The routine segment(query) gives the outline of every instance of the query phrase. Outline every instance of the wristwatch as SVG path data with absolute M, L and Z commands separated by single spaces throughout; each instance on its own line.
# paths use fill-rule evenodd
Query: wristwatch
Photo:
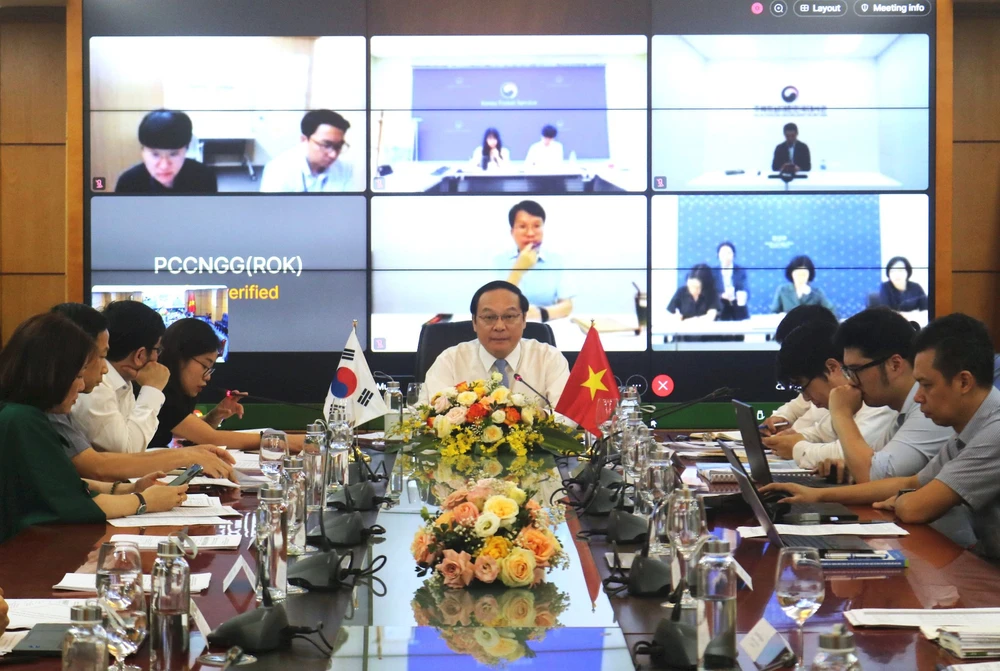
M 137 510 L 135 514 L 140 515 L 146 513 L 147 505 L 144 497 L 140 493 L 134 492 L 134 495 L 139 499 L 139 505 Z

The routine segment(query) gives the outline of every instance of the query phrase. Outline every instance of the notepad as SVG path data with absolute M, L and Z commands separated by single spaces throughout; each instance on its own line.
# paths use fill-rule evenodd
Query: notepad
M 84 604 L 87 600 L 83 598 L 61 599 L 53 599 L 7 599 L 9 610 L 8 615 L 10 622 L 8 629 L 29 629 L 40 623 L 70 623 L 70 611 L 73 606 Z M 95 578 L 92 574 L 90 580 L 91 588 L 94 584 Z
M 1000 608 L 968 608 L 946 609 L 888 609 L 866 608 L 845 611 L 844 616 L 851 625 L 865 627 L 917 628 L 924 627 L 946 628 L 956 626 L 988 628 L 994 626 L 1000 616 Z
M 906 536 L 910 534 L 894 523 L 888 522 L 875 524 L 833 524 L 801 525 L 775 524 L 778 533 L 783 535 L 804 536 L 850 535 L 851 536 Z M 741 526 L 736 529 L 742 539 L 751 538 L 765 537 L 766 533 L 762 527 L 745 527 Z
M 220 498 L 216 497 L 212 497 L 206 494 L 188 494 L 186 500 L 180 505 L 183 507 L 222 507 Z
M 71 591 L 96 593 L 96 575 L 84 573 L 67 573 L 58 584 L 54 585 L 52 589 Z M 199 573 L 190 575 L 190 592 L 202 592 L 209 588 L 211 580 L 211 573 Z M 143 575 L 143 588 L 146 593 L 151 592 L 151 575 Z
M 220 534 L 216 535 L 203 535 L 190 537 L 195 543 L 199 550 L 229 550 L 238 549 L 242 540 L 242 536 L 227 534 Z M 111 537 L 111 542 L 123 541 L 134 542 L 140 550 L 156 550 L 160 542 L 169 540 L 168 536 L 122 534 L 117 534 Z

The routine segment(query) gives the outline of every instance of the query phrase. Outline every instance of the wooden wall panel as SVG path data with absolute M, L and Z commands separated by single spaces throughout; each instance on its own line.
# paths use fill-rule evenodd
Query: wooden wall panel
M 4 343 L 19 323 L 28 317 L 47 310 L 54 305 L 65 301 L 65 276 L 60 275 L 4 275 L 0 280 L 0 312 L 2 312 L 2 336 Z
M 65 143 L 66 94 L 65 23 L 15 21 L 17 22 L 0 22 L 0 143 Z
M 65 148 L 60 145 L 0 145 L 0 270 L 5 273 L 65 273 L 66 257 L 65 232 Z
M 955 19 L 956 34 L 961 35 L 955 45 L 955 79 L 954 94 L 957 101 L 955 112 L 955 140 L 1000 140 L 1000 116 L 997 112 L 1000 101 L 1000 17 L 959 17 Z
M 66 140 L 66 187 L 65 196 L 66 218 L 66 300 L 83 301 L 83 188 L 83 101 L 82 84 L 83 80 L 82 65 L 82 0 L 68 0 L 66 11 L 66 43 L 65 47 L 67 79 Z
M 994 143 L 956 143 L 954 147 L 955 163 L 953 253 L 954 271 L 1000 271 L 1000 142 Z
M 953 94 L 953 49 L 954 41 L 952 0 L 941 0 L 937 3 L 936 26 L 937 32 L 935 81 L 936 87 L 935 116 L 935 192 L 934 215 L 935 226 L 934 241 L 934 314 L 947 314 L 953 310 L 952 258 L 953 226 L 952 212 L 953 200 L 953 130 L 954 99 Z
M 996 347 L 1000 349 L 1000 307 L 996 298 L 1000 293 L 1000 273 L 991 272 L 981 273 L 954 273 L 954 310 L 973 316 L 983 321 L 990 330 Z

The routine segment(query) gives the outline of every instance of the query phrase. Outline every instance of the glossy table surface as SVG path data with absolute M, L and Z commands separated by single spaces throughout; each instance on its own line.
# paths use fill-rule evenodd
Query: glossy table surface
M 365 513 L 368 525 L 378 520 L 390 532 L 378 542 L 355 549 L 356 564 L 386 553 L 387 567 L 378 573 L 388 588 L 384 597 L 365 583 L 333 593 L 297 595 L 285 601 L 291 623 L 298 625 L 323 623 L 328 638 L 336 641 L 335 668 L 428 668 L 453 663 L 456 653 L 434 642 L 434 628 L 421 627 L 411 602 L 421 584 L 408 551 L 412 531 L 420 524 L 413 511 L 401 506 L 391 511 Z M 854 608 L 922 608 L 1000 607 L 1000 569 L 958 546 L 928 526 L 903 525 L 911 534 L 905 537 L 869 539 L 873 546 L 903 550 L 910 562 L 909 568 L 889 575 L 843 578 L 829 575 L 823 607 L 805 625 L 805 658 L 810 661 L 815 654 L 818 634 L 843 621 L 842 612 Z M 538 655 L 532 666 L 554 659 L 553 655 L 591 654 L 581 668 L 624 669 L 622 640 L 631 648 L 638 640 L 651 640 L 660 620 L 667 614 L 659 598 L 609 598 L 598 582 L 610 573 L 603 556 L 611 547 L 597 539 L 587 543 L 569 540 L 578 529 L 604 529 L 606 518 L 578 518 L 570 512 L 562 532 L 565 543 L 575 545 L 574 564 L 552 582 L 567 594 L 569 605 L 558 620 L 567 631 L 528 646 Z M 98 525 L 32 527 L 0 546 L 0 584 L 8 598 L 67 598 L 86 595 L 51 590 L 66 572 L 93 572 L 98 545 L 117 533 L 165 534 L 172 529 L 161 527 L 140 530 Z M 753 578 L 753 590 L 739 590 L 737 632 L 744 635 L 763 616 L 788 638 L 794 650 L 799 650 L 793 625 L 776 604 L 773 589 L 777 550 L 764 540 L 738 540 L 735 530 L 740 525 L 756 525 L 749 511 L 738 506 L 734 510 L 710 511 L 708 521 L 713 533 L 737 546 L 735 557 Z M 206 551 L 191 560 L 191 572 L 210 572 L 213 577 L 210 589 L 194 598 L 211 628 L 256 606 L 252 586 L 240 576 L 225 593 L 221 583 L 240 553 L 255 568 L 250 542 L 255 495 L 232 492 L 226 501 L 242 513 L 226 525 L 191 527 L 191 534 L 236 534 L 242 538 L 239 551 Z M 854 634 L 863 669 L 928 669 L 958 661 L 913 630 L 856 629 Z M 265 656 L 257 666 L 324 668 L 331 664 L 309 645 L 296 641 L 290 651 Z M 9 668 L 59 669 L 59 659 L 45 659 L 26 664 L 3 664 Z M 891 519 L 885 513 L 858 506 L 860 519 Z M 144 569 L 149 572 L 155 553 L 143 551 Z M 146 669 L 148 665 L 145 646 L 134 659 Z M 752 670 L 754 666 L 741 650 L 740 667 Z M 470 656 L 455 668 L 476 668 Z M 638 659 L 648 668 L 647 657 Z

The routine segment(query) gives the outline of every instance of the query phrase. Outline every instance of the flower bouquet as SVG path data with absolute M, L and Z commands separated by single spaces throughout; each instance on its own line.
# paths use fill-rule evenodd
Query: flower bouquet
M 512 483 L 494 479 L 483 479 L 453 493 L 443 502 L 440 513 L 434 516 L 425 508 L 420 512 L 426 524 L 416 533 L 411 545 L 411 552 L 417 563 L 418 574 L 423 576 L 432 571 L 438 575 L 445 588 L 460 589 L 475 585 L 490 585 L 496 583 L 515 588 L 534 587 L 544 582 L 546 572 L 558 566 L 568 565 L 568 557 L 551 528 L 561 520 L 553 518 L 561 513 L 560 509 L 547 510 L 530 498 L 529 494 Z
M 500 666 L 524 657 L 535 657 L 527 642 L 544 640 L 547 630 L 559 626 L 558 617 L 568 606 L 568 597 L 553 585 L 546 583 L 535 589 L 510 589 L 499 592 L 486 591 L 473 593 L 468 590 L 448 590 L 438 576 L 417 590 L 411 603 L 417 625 L 436 627 L 450 649 L 461 654 L 468 654 L 481 663 L 490 666 Z
M 516 457 L 525 457 L 533 450 L 543 449 L 558 455 L 579 454 L 585 449 L 573 429 L 557 421 L 552 413 L 529 401 L 523 394 L 513 393 L 501 384 L 502 376 L 494 372 L 489 379 L 466 382 L 434 394 L 429 405 L 418 406 L 417 415 L 400 423 L 398 432 L 404 440 L 405 448 L 412 452 L 435 443 L 442 457 L 456 459 L 464 456 L 475 458 L 496 456 L 502 449 Z

